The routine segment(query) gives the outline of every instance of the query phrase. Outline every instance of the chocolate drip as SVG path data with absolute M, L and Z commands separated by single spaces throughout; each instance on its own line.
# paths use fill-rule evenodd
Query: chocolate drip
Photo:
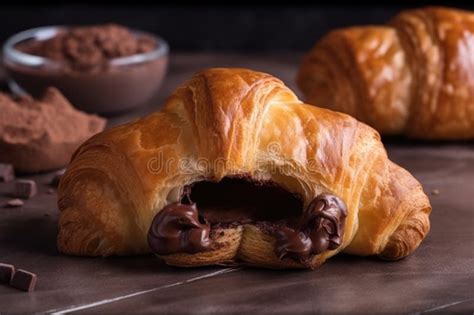
M 204 219 L 200 220 L 196 204 L 189 204 L 174 203 L 167 206 L 156 215 L 151 225 L 148 235 L 148 242 L 152 252 L 162 255 L 177 253 L 181 252 L 190 253 L 195 253 L 209 249 L 211 244 L 209 236 L 210 230 L 210 224 Z
M 280 259 L 287 256 L 295 258 L 304 257 L 308 256 L 311 252 L 312 248 L 312 242 L 307 235 L 302 232 L 289 228 L 284 226 L 285 227 L 280 227 L 275 230 L 275 236 L 277 240 L 275 249 Z
M 332 250 L 337 248 L 341 245 L 344 232 L 345 219 L 347 215 L 347 209 L 342 200 L 335 196 L 326 194 L 322 194 L 315 198 L 308 206 L 305 210 L 301 220 L 295 230 L 287 227 L 278 227 L 275 231 L 276 242 L 275 249 L 277 256 L 281 258 L 289 256 L 306 262 L 310 255 L 317 255 L 322 253 L 327 250 Z
M 277 256 L 281 259 L 287 257 L 298 261 L 306 265 L 310 262 L 311 257 L 339 247 L 342 243 L 347 209 L 343 201 L 334 195 L 322 194 L 313 199 L 300 215 L 299 218 L 291 215 L 281 218 L 271 213 L 266 216 L 265 208 L 267 199 L 243 206 L 239 202 L 239 198 L 229 198 L 230 192 L 223 189 L 216 195 L 206 190 L 206 199 L 198 194 L 194 194 L 198 197 L 201 216 L 191 196 L 191 187 L 187 186 L 183 191 L 181 202 L 171 204 L 162 209 L 154 218 L 148 234 L 148 242 L 152 252 L 162 255 L 178 253 L 197 253 L 211 249 L 212 241 L 210 235 L 211 229 L 226 228 L 244 224 L 254 224 L 264 232 L 273 235 L 276 239 L 274 249 Z M 284 208 L 287 213 L 296 213 L 297 208 L 285 204 Z M 271 204 L 271 209 L 279 204 Z M 222 194 L 227 194 L 226 198 L 222 198 Z M 210 201 L 220 201 L 215 204 Z

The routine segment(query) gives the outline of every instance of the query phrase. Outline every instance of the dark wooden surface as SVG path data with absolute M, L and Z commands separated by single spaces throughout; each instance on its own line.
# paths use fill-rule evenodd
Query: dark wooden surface
M 296 313 L 342 313 L 473 314 L 474 307 L 474 143 L 427 143 L 407 141 L 400 139 L 387 139 L 385 143 L 391 158 L 412 172 L 422 183 L 432 202 L 433 210 L 431 217 L 432 229 L 428 237 L 413 255 L 399 262 L 384 262 L 376 259 L 341 255 L 333 258 L 316 271 L 274 271 L 246 268 L 235 269 L 214 267 L 193 269 L 179 269 L 165 266 L 152 256 L 101 259 L 62 256 L 56 251 L 55 244 L 57 217 L 56 195 L 47 193 L 51 173 L 27 177 L 37 179 L 40 189 L 39 195 L 26 202 L 24 208 L 0 209 L 0 261 L 37 273 L 39 277 L 36 292 L 26 293 L 0 285 L 0 314 L 41 312 L 52 313 L 86 312 L 91 313 L 238 313 L 261 312 Z M 288 54 L 262 55 L 180 55 L 172 55 L 168 78 L 154 104 L 158 105 L 173 88 L 197 70 L 209 66 L 241 66 L 269 72 L 281 78 L 294 89 L 295 70 L 301 55 Z M 159 106 L 148 106 L 137 111 L 111 120 L 111 124 L 122 122 L 155 110 Z M 5 193 L 12 185 L 0 183 L 0 192 Z M 8 199 L 3 193 L 0 202 Z M 431 194 L 438 189 L 439 195 Z

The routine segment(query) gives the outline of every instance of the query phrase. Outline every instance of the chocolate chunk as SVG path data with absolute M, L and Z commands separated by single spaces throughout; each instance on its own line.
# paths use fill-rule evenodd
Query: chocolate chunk
M 33 273 L 20 269 L 15 272 L 11 281 L 11 286 L 12 286 L 20 290 L 30 292 L 35 290 L 35 288 L 37 280 L 37 275 Z
M 61 179 L 65 172 L 65 169 L 59 171 L 57 171 L 52 179 L 50 183 L 50 185 L 54 187 L 58 187 Z
M 15 178 L 13 166 L 10 164 L 8 164 L 0 163 L 0 182 L 9 182 L 11 181 Z
M 14 273 L 15 271 L 15 267 L 12 265 L 8 264 L 0 263 L 0 284 L 10 284 L 11 281 Z
M 36 195 L 37 193 L 37 186 L 35 181 L 34 180 L 24 179 L 20 179 L 15 182 L 15 197 L 23 198 L 24 199 L 28 199 Z
M 162 255 L 184 252 L 187 253 L 195 253 L 209 249 L 211 244 L 211 240 L 209 236 L 210 230 L 210 223 L 199 218 L 197 208 L 195 204 L 188 205 L 179 203 L 173 203 L 162 209 L 155 217 L 148 233 L 148 243 L 152 252 Z
M 12 200 L 7 201 L 4 207 L 12 208 L 16 207 L 20 207 L 24 205 L 24 202 L 20 199 L 10 199 Z

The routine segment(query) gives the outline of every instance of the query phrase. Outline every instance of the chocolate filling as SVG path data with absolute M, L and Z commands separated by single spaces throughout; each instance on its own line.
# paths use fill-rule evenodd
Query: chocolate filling
M 198 215 L 198 211 L 195 204 L 188 205 L 179 203 L 174 203 L 167 206 L 155 216 L 148 234 L 148 243 L 153 252 L 164 255 L 181 252 L 191 253 L 195 253 L 209 249 L 211 244 L 209 236 L 210 230 L 210 226 L 208 222 Z
M 245 178 L 226 177 L 219 182 L 202 181 L 186 187 L 181 202 L 186 203 L 190 201 L 194 202 L 198 205 L 199 213 L 210 222 L 212 226 L 223 226 L 259 222 L 263 221 L 270 222 L 274 222 L 282 220 L 296 221 L 303 212 L 303 202 L 299 197 L 273 182 L 269 181 L 252 181 Z
M 238 177 L 227 177 L 219 182 L 201 181 L 185 187 L 180 202 L 168 205 L 155 216 L 148 235 L 148 240 L 151 250 L 155 253 L 162 255 L 184 252 L 190 254 L 212 249 L 213 243 L 212 231 L 244 224 L 254 224 L 264 232 L 272 235 L 276 238 L 275 247 L 275 253 L 281 259 L 286 257 L 297 260 L 305 264 L 311 257 L 336 248 L 341 245 L 344 231 L 345 218 L 348 210 L 342 200 L 333 195 L 323 194 L 318 196 L 304 209 L 302 199 L 273 182 L 265 181 L 253 181 L 247 178 Z
M 341 245 L 344 232 L 345 219 L 347 215 L 347 209 L 342 200 L 333 195 L 325 194 L 321 194 L 314 199 L 305 210 L 298 224 L 294 228 L 288 227 L 279 227 L 275 229 L 276 244 L 275 251 L 279 258 L 290 257 L 296 259 L 305 264 L 311 256 L 320 254 L 327 250 L 332 250 L 337 248 Z

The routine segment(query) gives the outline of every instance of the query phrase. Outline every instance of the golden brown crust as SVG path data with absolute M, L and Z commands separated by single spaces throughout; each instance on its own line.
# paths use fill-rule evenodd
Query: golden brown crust
M 404 11 L 398 15 L 386 26 L 354 27 L 336 30 L 323 37 L 305 57 L 298 73 L 297 81 L 308 102 L 347 113 L 369 124 L 384 134 L 405 134 L 411 137 L 426 139 L 474 139 L 474 14 L 467 11 L 437 7 L 429 7 L 421 9 Z
M 303 104 L 281 81 L 267 74 L 241 69 L 219 69 L 207 69 L 197 74 L 170 96 L 164 109 L 141 120 L 109 130 L 90 139 L 78 149 L 59 187 L 59 208 L 61 212 L 59 226 L 58 247 L 63 253 L 97 256 L 120 255 L 149 252 L 146 240 L 148 229 L 156 213 L 169 203 L 177 201 L 185 185 L 204 179 L 218 180 L 230 175 L 246 174 L 257 180 L 271 180 L 290 191 L 302 196 L 305 205 L 322 192 L 335 194 L 345 201 L 348 208 L 343 244 L 338 248 L 314 257 L 309 266 L 314 268 L 341 251 L 362 255 L 381 255 L 395 259 L 403 257 L 414 251 L 428 231 L 430 204 L 420 185 L 410 174 L 389 161 L 377 132 L 347 115 Z M 288 258 L 280 260 L 273 251 L 275 238 L 252 225 L 244 225 L 236 229 L 229 229 L 213 238 L 219 245 L 210 251 L 193 254 L 177 254 L 161 256 L 167 263 L 182 266 L 239 263 L 275 268 L 297 268 L 308 267 Z M 420 220 L 424 223 L 419 234 L 409 232 Z M 187 158 L 187 169 L 179 166 L 183 158 Z M 206 158 L 207 168 L 198 162 Z M 159 161 L 166 161 L 167 167 L 160 167 Z M 387 245 L 392 249 L 385 252 Z

